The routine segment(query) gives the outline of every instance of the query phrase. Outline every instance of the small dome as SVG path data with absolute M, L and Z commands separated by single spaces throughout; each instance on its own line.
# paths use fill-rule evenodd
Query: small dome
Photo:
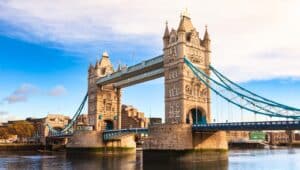
M 102 57 L 109 57 L 108 53 L 105 51 L 102 53 Z

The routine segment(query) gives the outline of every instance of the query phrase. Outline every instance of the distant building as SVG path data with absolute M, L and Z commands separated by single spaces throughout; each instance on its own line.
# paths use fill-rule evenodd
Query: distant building
M 78 117 L 76 121 L 76 124 L 74 125 L 74 129 L 79 130 L 93 130 L 93 126 L 89 125 L 88 122 L 89 124 L 88 118 L 88 114 L 83 114 L 79 116 Z
M 249 131 L 227 131 L 227 139 L 229 143 L 232 142 L 244 142 L 249 141 Z
M 149 119 L 145 117 L 143 112 L 138 111 L 137 109 L 132 106 L 128 105 L 122 105 L 121 114 L 121 122 L 122 120 L 121 127 L 122 129 L 131 128 L 144 128 L 148 127 Z
M 88 125 L 89 121 L 88 123 L 88 115 L 86 114 L 82 114 L 80 115 L 79 115 L 76 121 L 76 125 Z
M 46 117 L 42 118 L 32 118 L 30 117 L 25 119 L 25 121 L 29 122 L 30 123 L 35 127 L 36 131 L 33 137 L 29 139 L 25 139 L 28 141 L 45 143 L 46 137 L 50 135 L 51 131 L 49 129 L 47 125 L 50 125 L 53 129 L 60 130 L 64 128 L 69 122 L 70 120 L 69 116 L 65 116 L 60 114 L 48 114 Z M 9 121 L 6 123 L 2 123 L 2 126 L 5 127 L 9 126 L 9 125 L 24 121 L 24 120 L 12 120 L 14 121 Z
M 162 119 L 160 118 L 149 118 L 150 122 L 149 124 L 151 125 L 162 124 Z
M 275 131 L 273 132 L 269 132 L 267 133 L 267 137 L 269 144 L 274 145 L 284 145 L 289 144 L 291 139 L 290 138 L 295 135 L 293 133 L 292 136 L 286 132 L 284 131 Z

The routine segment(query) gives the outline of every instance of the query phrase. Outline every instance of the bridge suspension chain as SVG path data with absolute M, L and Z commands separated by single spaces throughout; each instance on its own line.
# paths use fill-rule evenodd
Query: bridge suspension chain
M 271 106 L 282 108 L 287 110 L 300 111 L 300 109 L 298 108 L 293 107 L 282 104 L 272 100 L 268 99 L 257 94 L 246 89 L 235 83 L 231 80 L 222 74 L 212 66 L 210 65 L 209 67 L 210 69 L 217 77 L 221 82 L 229 88 L 236 91 L 239 90 L 240 93 L 246 93 L 246 97 L 250 96 L 249 95 L 257 101 L 259 101 L 263 103 L 267 104 Z
M 65 127 L 65 128 L 60 131 L 55 129 L 52 127 L 50 126 L 52 125 L 47 124 L 47 128 L 48 127 L 50 132 L 54 135 L 59 135 L 66 134 L 70 133 L 70 130 L 76 122 L 77 119 L 82 112 L 83 109 L 87 100 L 88 95 L 86 92 L 86 94 L 80 105 L 77 110 L 73 116 L 71 120 Z
M 213 79 L 209 76 L 203 71 L 196 67 L 186 58 L 184 58 L 184 60 L 187 65 L 192 71 L 197 78 L 201 81 L 209 88 L 219 96 L 221 97 L 230 103 L 236 106 L 253 113 L 268 116 L 283 118 L 289 118 L 296 119 L 300 118 L 300 113 L 299 115 L 297 111 L 296 113 L 296 108 L 289 107 L 283 107 L 283 105 L 276 104 L 263 101 L 253 97 L 246 95 L 234 90 L 222 79 L 221 83 Z M 242 104 L 237 101 L 234 100 L 234 98 L 231 98 L 225 95 L 212 86 L 212 84 L 216 86 L 216 87 L 220 87 L 224 89 L 231 94 L 233 94 L 237 96 L 237 98 L 243 100 Z M 288 112 L 290 114 L 281 114 L 284 112 Z M 282 112 L 277 111 L 276 109 L 277 109 L 281 109 L 282 111 Z M 251 107 L 250 107 L 246 105 L 251 105 Z M 291 111 L 293 114 L 290 113 Z
M 293 116 L 299 116 L 300 114 L 300 109 L 285 105 L 279 103 L 263 97 L 256 94 L 238 85 L 232 81 L 230 80 L 211 66 L 210 67 L 211 69 L 214 74 L 223 84 L 234 92 L 238 90 L 239 92 L 237 93 L 247 93 L 244 95 L 248 98 L 243 100 L 245 100 L 248 102 L 249 102 L 256 107 L 268 112 L 275 113 L 282 115 Z M 248 97 L 249 95 L 252 97 Z M 231 87 L 230 85 L 231 83 Z M 253 99 L 254 97 L 254 101 Z

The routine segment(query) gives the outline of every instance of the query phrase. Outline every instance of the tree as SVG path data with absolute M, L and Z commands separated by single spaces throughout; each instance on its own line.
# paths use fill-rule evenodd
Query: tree
M 24 138 L 32 137 L 34 133 L 35 129 L 33 125 L 30 123 L 26 121 L 19 121 L 21 122 L 17 122 L 13 124 L 9 125 L 8 129 L 10 134 L 14 134 L 17 135 L 21 142 L 25 141 L 24 140 Z
M 2 127 L 1 129 L 0 127 L 0 139 L 4 139 L 6 141 L 9 137 L 8 129 L 6 127 Z

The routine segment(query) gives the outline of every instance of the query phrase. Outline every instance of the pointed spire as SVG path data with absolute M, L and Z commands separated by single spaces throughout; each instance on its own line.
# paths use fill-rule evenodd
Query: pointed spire
M 187 8 L 185 8 L 185 9 L 181 14 L 182 17 L 186 17 L 190 18 L 190 15 Z
M 166 25 L 164 34 L 163 38 L 169 38 L 169 33 L 170 35 L 168 27 L 168 22 L 166 20 Z
M 192 30 L 193 28 L 194 30 L 193 24 L 192 26 L 191 18 L 189 16 L 187 11 L 186 11 L 181 14 L 181 18 L 179 26 L 177 31 L 180 32 L 188 32 Z
M 113 67 L 109 58 L 109 56 L 107 52 L 105 50 L 102 54 L 102 56 L 99 62 L 98 63 L 100 69 L 105 68 L 106 72 L 104 73 L 112 73 L 114 71 L 113 68 Z
M 179 27 L 178 28 L 178 32 L 182 32 L 180 31 L 185 32 L 186 32 L 185 24 L 183 23 L 184 19 L 183 15 L 180 21 Z
M 108 53 L 106 52 L 108 51 L 104 51 L 102 54 L 102 57 L 109 57 Z
M 90 62 L 89 69 L 90 69 L 94 68 L 92 64 Z
M 122 68 L 121 64 L 119 62 L 118 66 L 117 71 L 120 71 Z
M 91 72 L 92 72 L 92 71 L 94 68 L 94 66 L 90 63 L 88 71 Z
M 98 69 L 99 67 L 99 63 L 98 59 L 96 60 L 95 69 Z
M 210 40 L 210 38 L 208 32 L 207 26 L 206 24 L 205 29 L 204 40 Z

